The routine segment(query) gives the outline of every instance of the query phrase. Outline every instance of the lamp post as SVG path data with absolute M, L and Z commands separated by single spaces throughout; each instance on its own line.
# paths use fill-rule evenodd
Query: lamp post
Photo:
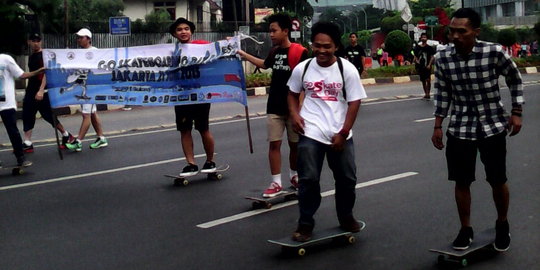
M 354 29 L 358 30 L 359 19 L 357 15 L 353 12 L 349 11 L 343 11 L 341 14 L 345 16 L 354 15 L 356 19 L 356 28 Z

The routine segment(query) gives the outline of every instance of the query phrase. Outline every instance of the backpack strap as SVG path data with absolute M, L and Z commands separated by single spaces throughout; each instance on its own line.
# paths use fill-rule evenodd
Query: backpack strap
M 345 81 L 343 71 L 344 71 L 343 66 L 343 64 L 341 60 L 341 57 L 337 57 L 337 61 L 340 72 L 342 79 L 342 90 L 344 99 L 346 100 L 346 92 Z
M 299 63 L 304 52 L 308 50 L 301 45 L 302 44 L 295 43 L 291 43 L 288 53 L 288 63 L 291 69 L 292 70 L 293 70 L 295 66 Z
M 338 68 L 339 68 L 343 83 L 342 84 L 342 90 L 344 99 L 346 100 L 346 94 L 345 81 L 343 73 L 343 65 L 340 57 L 337 57 Z M 308 69 L 310 62 L 314 59 L 312 58 L 307 61 L 303 71 L 302 77 L 301 78 L 303 83 L 305 75 Z

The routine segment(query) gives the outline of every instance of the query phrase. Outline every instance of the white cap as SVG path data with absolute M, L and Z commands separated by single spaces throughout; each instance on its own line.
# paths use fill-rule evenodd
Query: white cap
M 86 28 L 83 28 L 81 29 L 75 34 L 82 37 L 83 36 L 87 36 L 88 38 L 92 38 L 92 34 L 90 30 Z

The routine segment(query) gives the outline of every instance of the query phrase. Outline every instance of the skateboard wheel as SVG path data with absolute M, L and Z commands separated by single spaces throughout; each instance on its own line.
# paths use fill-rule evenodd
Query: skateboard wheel
M 182 182 L 183 185 L 186 186 L 190 183 L 189 182 L 187 179 L 184 179 Z
M 264 205 L 266 209 L 268 209 L 272 208 L 272 204 L 268 202 L 269 203 L 265 203 L 265 205 Z
M 18 168 L 13 168 L 12 170 L 12 174 L 13 176 L 22 175 L 24 171 L 22 170 L 24 169 Z
M 348 243 L 350 244 L 354 244 L 356 240 L 354 236 L 350 235 L 352 236 L 348 236 L 347 239 Z
M 460 263 L 462 267 L 466 267 L 468 264 L 468 263 L 467 259 L 462 259 L 460 262 Z
M 301 248 L 297 250 L 297 254 L 300 256 L 304 256 L 306 254 L 306 250 L 303 248 Z
M 223 177 L 223 175 L 219 173 L 215 175 L 216 179 L 217 180 L 221 180 Z

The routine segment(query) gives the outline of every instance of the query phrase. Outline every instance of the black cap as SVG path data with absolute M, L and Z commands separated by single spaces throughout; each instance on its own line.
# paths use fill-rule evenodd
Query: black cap
M 191 22 L 184 18 L 178 18 L 174 23 L 170 25 L 169 29 L 169 33 L 174 36 L 175 30 L 176 32 L 176 27 L 180 24 L 186 24 L 190 27 L 191 33 L 194 33 L 195 29 L 195 27 L 194 23 Z
M 28 40 L 36 40 L 41 41 L 42 38 L 41 37 L 39 33 L 32 33 L 31 35 L 30 33 Z

